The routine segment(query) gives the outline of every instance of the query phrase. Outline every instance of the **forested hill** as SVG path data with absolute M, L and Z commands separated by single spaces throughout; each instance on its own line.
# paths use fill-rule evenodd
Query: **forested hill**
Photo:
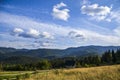
M 9 59 L 17 59 L 19 60 L 24 58 L 25 56 L 25 59 L 29 60 L 30 58 L 30 62 L 32 58 L 41 59 L 39 58 L 51 59 L 64 57 L 68 57 L 72 56 L 77 57 L 75 56 L 80 56 L 84 57 L 82 56 L 96 55 L 96 54 L 100 55 L 106 51 L 109 50 L 115 50 L 120 49 L 120 46 L 83 46 L 81 47 L 72 48 L 62 49 L 64 50 L 56 49 L 30 49 L 32 50 L 28 49 L 20 49 L 10 48 L 0 47 L 0 60 L 8 60 L 9 62 Z

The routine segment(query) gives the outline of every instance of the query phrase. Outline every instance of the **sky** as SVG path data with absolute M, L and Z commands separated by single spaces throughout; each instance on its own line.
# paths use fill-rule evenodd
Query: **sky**
M 59 49 L 63 49 L 71 47 L 75 47 L 92 45 L 109 46 L 120 46 L 120 0 L 0 0 L 0 47 L 11 47 L 20 49 L 22 48 L 33 49 L 42 48 Z

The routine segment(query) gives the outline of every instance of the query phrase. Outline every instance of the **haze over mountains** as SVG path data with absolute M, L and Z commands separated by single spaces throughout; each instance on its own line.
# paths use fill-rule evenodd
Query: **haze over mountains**
M 90 56 L 95 55 L 103 55 L 101 54 L 108 50 L 115 50 L 120 49 L 120 46 L 83 46 L 81 47 L 72 48 L 62 49 L 64 50 L 58 49 L 18 49 L 12 48 L 0 47 L 0 60 L 1 62 L 14 63 L 22 63 L 20 62 L 28 63 L 38 61 L 41 59 L 53 59 L 57 58 L 72 57 L 82 57 L 92 55 Z

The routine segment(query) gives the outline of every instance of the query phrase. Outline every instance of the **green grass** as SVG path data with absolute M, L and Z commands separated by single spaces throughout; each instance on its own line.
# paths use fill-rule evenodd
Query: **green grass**
M 28 78 L 30 77 L 30 74 L 34 73 L 31 71 L 6 71 L 8 72 L 4 71 L 6 72 L 0 72 L 0 80 L 5 80 L 3 79 L 12 80 L 16 80 Z

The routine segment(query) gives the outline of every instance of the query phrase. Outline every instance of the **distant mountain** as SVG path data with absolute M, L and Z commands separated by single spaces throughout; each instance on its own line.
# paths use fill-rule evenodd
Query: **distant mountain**
M 68 53 L 67 56 L 81 56 L 92 55 L 96 54 L 100 55 L 104 53 L 105 51 L 109 50 L 113 50 L 117 51 L 115 50 L 120 49 L 120 46 L 97 46 L 91 45 L 93 46 L 85 46 L 73 48 L 70 48 L 66 49 Z
M 84 57 L 82 56 L 96 55 L 96 54 L 100 55 L 106 51 L 109 50 L 115 50 L 120 49 L 120 46 L 81 46 L 83 47 L 69 48 L 61 50 L 59 49 L 30 49 L 32 50 L 26 49 L 20 49 L 10 48 L 0 47 L 0 61 L 10 63 L 10 62 L 13 63 L 18 63 L 22 62 L 27 63 L 34 61 L 38 61 L 40 59 L 52 59 L 56 58 L 69 57 L 73 56 L 76 57 L 74 56 L 78 57 L 80 56 Z

